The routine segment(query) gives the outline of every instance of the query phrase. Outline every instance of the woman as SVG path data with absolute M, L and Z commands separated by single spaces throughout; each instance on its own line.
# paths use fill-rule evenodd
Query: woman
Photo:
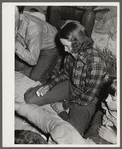
M 46 85 L 42 86 L 38 86 L 34 88 L 29 89 L 25 94 L 25 102 L 30 103 L 41 105 L 52 103 L 59 101 L 65 101 L 65 108 L 69 108 L 70 107 L 69 113 L 65 113 L 67 114 L 67 118 L 66 120 L 72 124 L 80 133 L 81 134 L 83 134 L 90 122 L 93 115 L 94 115 L 98 101 L 97 95 L 105 78 L 107 69 L 104 61 L 97 50 L 93 49 L 93 40 L 89 37 L 86 35 L 85 28 L 78 22 L 72 22 L 72 21 L 65 24 L 60 31 L 58 36 L 61 43 L 64 45 L 65 51 L 70 53 L 66 55 L 64 62 L 63 69 L 52 76 L 52 79 Z

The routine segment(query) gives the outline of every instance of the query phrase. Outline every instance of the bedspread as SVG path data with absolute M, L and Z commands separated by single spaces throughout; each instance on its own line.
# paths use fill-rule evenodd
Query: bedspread
M 100 18 L 98 20 L 97 16 L 95 22 L 93 29 L 92 36 L 93 41 L 94 39 L 94 47 L 97 48 L 97 47 L 102 50 L 107 49 L 111 51 L 114 55 L 116 55 L 117 47 L 117 7 L 115 6 L 111 7 L 107 7 L 110 11 L 107 12 Z M 99 9 L 98 7 L 97 9 Z

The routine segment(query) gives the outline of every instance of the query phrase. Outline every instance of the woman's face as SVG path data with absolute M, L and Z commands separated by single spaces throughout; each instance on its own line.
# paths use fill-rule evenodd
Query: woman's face
M 113 111 L 117 111 L 117 94 L 114 95 L 116 96 L 112 96 L 111 94 L 109 94 L 106 100 L 105 100 L 109 109 Z
M 64 46 L 65 51 L 71 53 L 72 47 L 72 45 L 71 47 L 72 42 L 66 39 L 60 38 L 60 41 Z

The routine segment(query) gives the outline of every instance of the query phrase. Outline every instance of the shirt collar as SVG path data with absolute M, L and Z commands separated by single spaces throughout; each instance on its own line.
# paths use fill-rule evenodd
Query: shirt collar
M 79 59 L 85 64 L 86 63 L 86 59 L 87 55 L 86 52 L 81 52 L 77 55 L 77 59 Z

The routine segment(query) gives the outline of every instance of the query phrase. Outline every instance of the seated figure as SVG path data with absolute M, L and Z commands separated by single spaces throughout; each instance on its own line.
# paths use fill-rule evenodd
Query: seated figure
M 59 54 L 59 51 L 57 47 L 55 42 L 55 38 L 57 33 L 57 29 L 56 28 L 45 21 L 32 14 L 31 12 L 24 11 L 24 14 L 23 12 L 24 6 L 16 6 L 15 9 L 15 70 L 21 72 L 26 75 L 30 77 L 32 79 L 37 81 L 38 80 L 44 83 L 48 80 L 51 70 L 54 68 L 57 61 L 57 58 Z
M 15 130 L 23 130 L 33 131 L 33 132 L 37 133 L 42 136 L 45 134 L 49 133 L 50 135 L 49 139 L 48 144 L 93 144 L 95 143 L 91 141 L 93 140 L 87 140 L 82 138 L 81 136 L 74 127 L 67 122 L 61 119 L 57 114 L 51 107 L 48 103 L 48 105 L 40 106 L 32 104 L 26 104 L 24 101 L 24 93 L 31 87 L 38 86 L 40 82 L 39 81 L 35 81 L 29 78 L 23 74 L 19 72 L 15 72 L 15 110 L 17 113 L 19 115 L 25 118 L 27 120 L 26 121 L 21 118 L 18 118 L 18 116 L 15 116 Z M 35 130 L 35 126 L 38 127 L 38 131 L 36 128 Z M 42 134 L 39 132 L 43 131 L 43 133 Z M 31 123 L 35 125 L 33 126 L 32 124 L 31 126 Z M 47 141 L 45 138 L 45 142 Z M 25 132 L 26 135 L 26 131 Z

